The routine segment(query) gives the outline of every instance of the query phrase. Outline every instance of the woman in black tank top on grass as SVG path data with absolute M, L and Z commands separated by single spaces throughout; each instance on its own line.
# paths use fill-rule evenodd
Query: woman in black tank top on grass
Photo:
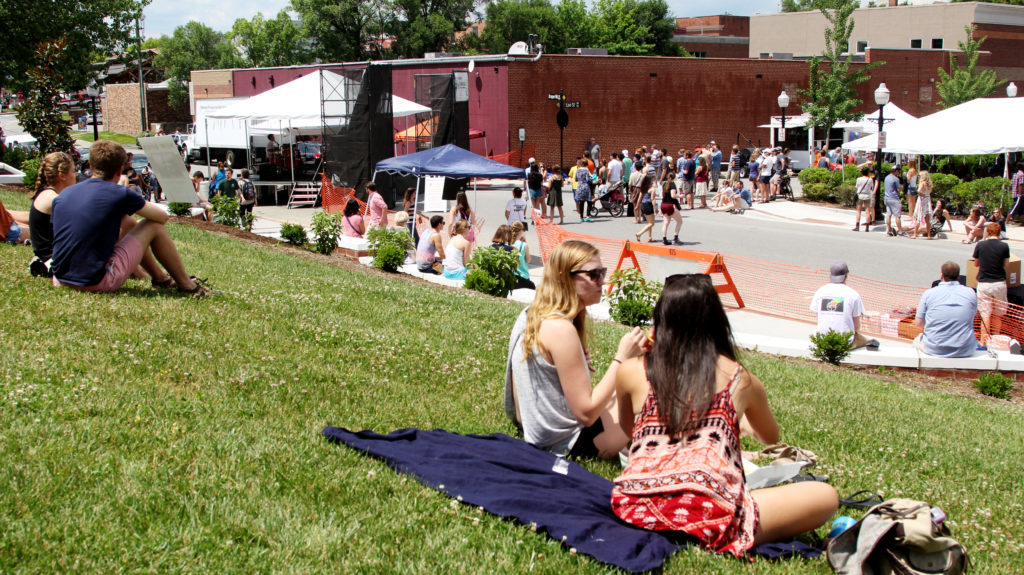
M 29 214 L 29 225 L 33 250 L 35 257 L 30 264 L 31 274 L 38 276 L 50 276 L 48 262 L 52 256 L 53 239 L 52 212 L 52 203 L 59 193 L 76 182 L 76 175 L 74 163 L 71 157 L 63 152 L 52 152 L 44 157 L 40 164 L 35 188 L 36 188 Z

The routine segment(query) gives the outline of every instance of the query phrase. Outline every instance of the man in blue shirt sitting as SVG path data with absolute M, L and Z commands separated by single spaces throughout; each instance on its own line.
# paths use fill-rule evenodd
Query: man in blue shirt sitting
M 99 140 L 90 149 L 91 178 L 66 189 L 53 201 L 52 221 L 54 233 L 52 268 L 54 285 L 65 286 L 81 291 L 100 292 L 115 292 L 140 265 L 151 277 L 153 287 L 161 289 L 171 289 L 197 296 L 207 295 L 209 291 L 194 281 L 185 270 L 177 250 L 164 225 L 170 216 L 161 207 L 145 200 L 133 190 L 117 184 L 127 157 L 124 148 L 115 142 Z M 133 213 L 145 218 L 136 224 Z
M 959 283 L 960 268 L 956 262 L 948 261 L 941 266 L 941 282 L 935 287 L 922 294 L 917 310 L 914 324 L 925 331 L 914 339 L 914 346 L 920 351 L 936 357 L 970 357 L 978 349 L 978 343 L 974 333 L 974 320 L 977 310 L 977 297 L 973 290 Z

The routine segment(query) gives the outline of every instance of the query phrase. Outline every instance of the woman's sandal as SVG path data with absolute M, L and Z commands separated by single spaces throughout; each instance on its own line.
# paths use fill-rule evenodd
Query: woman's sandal
M 883 502 L 883 498 L 879 494 L 873 493 L 867 490 L 862 490 L 852 494 L 845 498 L 839 498 L 840 505 L 850 508 L 865 509 L 869 509 Z
M 189 290 L 177 287 L 178 293 L 196 298 L 201 298 L 206 296 L 215 294 L 216 292 L 205 287 L 199 282 L 194 280 L 196 285 L 193 289 Z

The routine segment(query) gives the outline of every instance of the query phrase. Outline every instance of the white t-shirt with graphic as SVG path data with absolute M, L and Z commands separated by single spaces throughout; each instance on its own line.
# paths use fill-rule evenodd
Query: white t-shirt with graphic
M 816 290 L 810 305 L 810 311 L 817 313 L 817 333 L 827 333 L 830 329 L 839 332 L 855 332 L 854 323 L 854 318 L 860 317 L 864 311 L 862 300 L 860 296 L 855 290 L 843 283 L 829 283 Z M 851 344 L 853 339 L 851 335 Z

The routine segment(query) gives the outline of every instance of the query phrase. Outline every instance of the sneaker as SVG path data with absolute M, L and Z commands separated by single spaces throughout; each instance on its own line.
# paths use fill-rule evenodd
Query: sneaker
M 673 241 L 672 243 L 677 246 L 681 246 L 686 245 L 676 237 Z
M 30 261 L 29 269 L 30 273 L 33 277 L 52 277 L 52 273 L 49 268 L 46 262 L 45 262 L 35 257 Z
M 663 238 L 662 243 L 665 245 L 672 245 L 672 244 L 667 238 Z

